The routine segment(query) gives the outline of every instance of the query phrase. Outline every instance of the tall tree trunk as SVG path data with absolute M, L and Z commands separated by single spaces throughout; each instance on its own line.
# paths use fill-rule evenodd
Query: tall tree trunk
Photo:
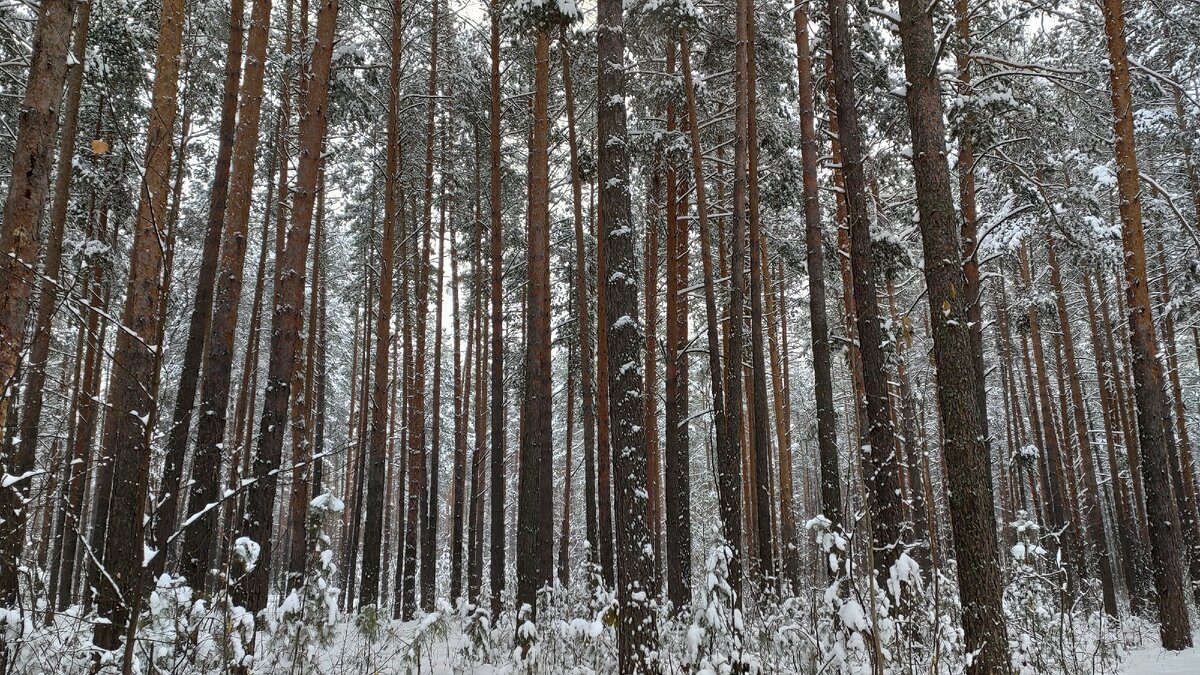
M 1175 329 L 1175 318 L 1172 301 L 1165 248 L 1160 238 L 1157 247 L 1158 263 L 1161 269 L 1159 301 L 1162 308 L 1161 328 L 1162 332 L 1174 422 L 1174 429 L 1182 489 L 1177 497 L 1181 504 L 1181 522 L 1185 544 L 1189 547 L 1190 571 L 1192 579 L 1200 579 L 1200 517 L 1197 513 L 1197 499 L 1195 475 L 1190 434 L 1188 428 L 1188 419 L 1179 372 L 1179 363 Z M 1200 597 L 1200 585 L 1192 584 L 1193 597 Z M 1165 432 L 1169 437 L 1173 431 L 1169 429 Z
M 490 216 L 491 369 L 490 378 L 491 398 L 490 491 L 490 566 L 489 573 L 492 619 L 498 618 L 501 608 L 505 577 L 505 417 L 503 359 L 504 355 L 502 259 L 501 186 L 501 154 L 500 19 L 498 0 L 493 0 L 489 6 L 490 22 L 490 168 L 489 204 Z
M 76 561 L 79 544 L 85 533 L 84 507 L 88 477 L 92 467 L 93 442 L 98 415 L 101 363 L 103 356 L 104 330 L 100 328 L 101 312 L 107 313 L 107 295 L 104 291 L 104 271 L 102 265 L 93 265 L 91 270 L 85 270 L 80 296 L 87 299 L 86 322 L 82 328 L 85 345 L 78 406 L 72 431 L 74 435 L 69 441 L 70 473 L 65 485 L 67 493 L 64 507 L 65 512 L 61 558 L 55 609 L 62 610 L 73 601 L 72 591 L 76 581 Z M 103 241 L 107 236 L 102 229 L 93 231 L 96 192 L 93 188 L 89 201 L 86 236 Z M 97 117 L 103 119 L 102 111 Z
M 549 97 L 549 37 L 543 25 L 537 29 L 534 50 L 534 92 L 532 114 L 533 126 L 529 149 L 528 171 L 529 181 L 527 210 L 528 238 L 526 267 L 528 276 L 526 287 L 527 297 L 525 373 L 526 377 L 519 465 L 517 543 L 517 627 L 536 618 L 537 594 L 542 587 L 553 584 L 553 493 L 552 404 L 549 191 L 548 145 L 549 141 L 548 101 Z M 527 651 L 531 635 L 519 627 L 518 642 Z
M 645 301 L 643 348 L 644 367 L 643 416 L 646 439 L 647 520 L 654 554 L 653 567 L 655 579 L 651 592 L 656 599 L 660 592 L 662 550 L 661 531 L 662 499 L 662 468 L 658 418 L 658 341 L 657 336 L 658 314 L 658 275 L 660 242 L 659 227 L 663 211 L 663 174 L 661 151 L 656 151 L 649 173 L 650 188 L 647 196 L 648 214 L 646 219 L 647 229 L 644 237 L 643 282 Z M 669 213 L 673 216 L 673 209 L 668 209 Z
M 323 237 L 325 176 L 323 170 L 319 178 L 312 251 L 307 335 L 303 343 L 304 353 L 303 375 L 294 379 L 302 383 L 303 391 L 293 399 L 302 403 L 294 408 L 292 423 L 294 441 L 293 445 L 289 518 L 288 589 L 301 590 L 313 545 L 308 536 L 308 519 L 310 503 L 313 497 L 311 478 L 314 460 L 313 435 L 313 404 L 320 286 L 322 280 L 321 252 L 320 243 Z
M 15 439 L 5 438 L 0 451 L 8 455 L 0 458 L 0 473 L 15 476 L 30 476 L 6 488 L 0 498 L 0 511 L 5 513 L 0 528 L 0 571 L 4 571 L 4 581 L 0 582 L 0 606 L 15 606 L 19 580 L 18 569 L 23 550 L 28 506 L 22 509 L 18 504 L 31 504 L 32 472 L 40 433 L 40 421 L 43 405 L 54 315 L 57 309 L 60 290 L 63 241 L 73 170 L 79 111 L 91 9 L 89 1 L 80 8 L 68 72 L 67 87 L 49 228 L 41 273 L 42 282 L 37 307 L 33 337 L 25 364 L 24 400 L 21 406 L 18 432 Z M 5 672 L 7 651 L 0 637 L 0 673 Z M 4 402 L 0 400 L 0 420 L 5 419 Z M 0 270 L 0 278 L 6 279 L 7 270 Z M 0 332 L 0 342 L 5 334 Z
M 688 34 L 686 29 L 680 31 L 680 53 L 686 99 L 691 161 L 699 230 L 704 288 L 710 386 L 715 430 L 717 489 L 724 544 L 728 549 L 729 582 L 733 593 L 732 604 L 735 611 L 740 611 L 742 600 L 742 524 L 740 451 L 738 437 L 724 391 L 721 341 L 718 334 L 720 321 L 716 306 L 712 248 L 701 142 Z M 735 640 L 740 644 L 741 635 L 735 628 Z
M 901 542 L 901 524 L 904 518 L 899 486 L 899 463 L 894 452 L 895 440 L 889 416 L 887 385 L 884 367 L 883 338 L 879 318 L 873 262 L 871 256 L 870 227 L 862 148 L 853 78 L 854 68 L 844 0 L 832 0 L 829 9 L 832 27 L 833 79 L 837 102 L 838 137 L 842 153 L 842 169 L 849 220 L 852 277 L 856 326 L 865 384 L 867 423 L 866 442 L 862 446 L 865 476 L 869 501 L 875 574 L 881 588 L 887 588 L 890 570 L 903 549 Z
M 818 150 L 817 146 L 812 59 L 808 25 L 808 0 L 795 0 L 796 39 L 798 62 L 806 254 L 806 266 L 808 279 L 810 323 L 812 334 L 812 355 L 821 495 L 821 512 L 829 522 L 830 531 L 836 532 L 842 529 L 842 497 L 832 383 L 832 365 L 824 265 L 823 235 L 821 226 L 817 169 Z M 827 569 L 826 574 L 838 573 L 835 569 Z
M 598 561 L 596 474 L 596 428 L 595 393 L 593 374 L 593 353 L 587 258 L 584 228 L 582 186 L 570 60 L 565 28 L 560 43 L 563 85 L 567 118 L 572 190 L 572 211 L 575 240 L 576 308 L 577 313 L 580 368 L 580 399 L 584 460 L 585 512 L 589 562 L 594 566 Z
M 442 128 L 441 169 L 439 208 L 439 246 L 437 280 L 435 292 L 435 335 L 432 395 L 431 406 L 433 410 L 428 465 L 428 484 L 423 512 L 423 526 L 421 556 L 421 587 L 422 609 L 427 612 L 433 612 L 436 588 L 435 581 L 439 500 L 440 459 L 441 449 L 441 372 L 443 333 L 442 311 L 444 299 L 445 239 L 447 202 L 446 185 L 453 177 L 448 175 L 449 168 L 446 163 L 446 141 L 448 120 L 444 120 Z M 552 559 L 552 544 L 548 548 Z
M 42 279 L 36 314 L 34 332 L 26 362 L 26 372 L 17 447 L 9 473 L 18 476 L 24 475 L 33 468 L 46 384 L 46 368 L 49 358 L 52 325 L 60 294 L 63 239 L 72 180 L 80 102 L 92 3 L 88 2 L 80 8 L 71 55 L 61 130 L 61 135 L 49 225 L 41 274 Z M 28 502 L 30 481 L 26 480 L 16 487 Z M 23 544 L 23 535 L 19 531 L 13 539 L 19 546 Z M 21 529 L 21 520 L 19 515 L 14 524 Z M 7 529 L 10 524 L 6 522 L 2 527 Z
M 764 306 L 763 251 L 759 212 L 757 106 L 757 78 L 755 36 L 755 4 L 747 0 L 743 4 L 742 17 L 744 37 L 744 73 L 747 157 L 747 187 L 750 300 L 753 421 L 753 458 L 757 479 L 755 483 L 757 508 L 756 523 L 759 565 L 764 584 L 777 576 L 774 557 L 774 541 L 770 506 L 773 502 L 771 494 L 770 447 L 763 311 Z
M 667 174 L 666 275 L 665 407 L 664 414 L 665 432 L 664 493 L 666 579 L 669 599 L 675 612 L 684 613 L 691 606 L 691 502 L 689 418 L 690 414 L 689 359 L 688 352 L 689 220 L 685 201 L 680 206 L 677 195 L 679 178 L 673 164 Z M 676 77 L 676 42 L 672 40 L 667 44 L 666 71 L 669 77 Z M 673 102 L 668 105 L 667 127 L 669 132 L 675 131 L 676 110 Z M 688 118 L 688 127 L 695 122 Z
M 1071 327 L 1055 245 L 1051 236 L 1047 235 L 1046 241 L 1051 280 L 1055 295 L 1059 327 L 1068 377 L 1074 424 L 1083 473 L 1080 506 L 1087 520 L 1088 535 L 1087 539 L 1099 567 L 1104 609 L 1105 613 L 1114 618 L 1118 616 L 1117 604 L 1112 562 L 1110 558 L 1108 538 L 1103 518 L 1101 497 L 1091 442 Z
M 925 277 L 933 331 L 940 414 L 945 437 L 944 454 L 952 529 L 959 568 L 963 613 L 962 621 L 967 649 L 976 655 L 966 671 L 973 674 L 1004 672 L 1011 669 L 1002 601 L 1003 588 L 986 421 L 977 386 L 984 378 L 976 351 L 980 342 L 971 335 L 970 304 L 979 300 L 968 295 L 969 284 L 959 257 L 963 250 L 952 197 L 931 14 L 920 0 L 900 0 L 900 36 L 908 85 L 905 97 L 913 143 L 912 154 L 925 265 Z
M 467 439 L 470 410 L 468 395 L 471 385 L 471 363 L 477 327 L 472 313 L 468 315 L 467 342 L 465 357 L 462 353 L 460 305 L 459 296 L 460 282 L 457 246 L 457 233 L 451 239 L 453 341 L 454 423 L 454 444 L 451 491 L 450 574 L 450 602 L 455 605 L 462 595 L 464 516 L 466 505 Z M 478 181 L 475 182 L 475 211 L 474 225 L 478 226 Z M 480 169 L 476 163 L 476 177 Z
M 984 363 L 981 274 L 978 253 L 978 233 L 975 176 L 976 164 L 974 139 L 979 121 L 972 115 L 967 115 L 961 131 L 957 165 L 960 211 L 960 235 L 962 240 L 964 289 L 967 317 L 970 327 L 972 357 L 975 361 L 975 369 L 980 375 L 975 384 L 975 394 L 979 408 L 977 413 L 984 432 L 985 443 L 990 444 L 990 433 L 988 429 L 986 377 L 988 371 Z M 972 40 L 969 0 L 955 0 L 954 9 L 956 26 L 959 36 L 956 46 L 955 53 L 959 92 L 965 96 L 973 95 L 970 73 Z
M 391 338 L 392 306 L 397 196 L 399 141 L 400 60 L 402 56 L 403 6 L 399 0 L 392 3 L 391 48 L 391 62 L 389 70 L 389 96 L 385 154 L 384 211 L 380 256 L 378 313 L 376 319 L 375 363 L 372 389 L 369 457 L 367 475 L 366 518 L 363 559 L 359 594 L 362 607 L 378 603 L 380 583 L 382 520 L 385 501 L 384 484 L 387 456 L 387 435 L 390 409 L 388 399 L 390 376 L 388 369 Z
M 0 370 L 0 427 L 5 423 L 11 398 L 17 394 L 15 375 L 21 356 L 38 247 L 37 230 L 49 186 L 59 111 L 66 78 L 76 0 L 47 0 L 39 5 L 32 41 L 29 72 L 21 109 L 0 236 L 0 249 L 9 254 L 0 258 Z M 0 550 L 5 580 L 17 578 L 8 568 L 20 552 L 7 546 Z M 9 470 L 10 458 L 0 456 L 0 469 Z M 10 590 L 6 587 L 0 602 L 11 604 Z M 6 503 L 3 508 L 17 508 Z
M 1154 577 L 1158 598 L 1160 633 L 1163 648 L 1178 650 L 1192 646 L 1190 621 L 1184 600 L 1182 546 L 1177 510 L 1166 487 L 1170 472 L 1164 425 L 1168 410 L 1150 300 L 1142 219 L 1138 167 L 1134 137 L 1133 108 L 1125 36 L 1125 25 L 1121 0 L 1105 0 L 1103 7 L 1109 59 L 1109 70 L 1114 127 L 1117 182 L 1124 254 L 1125 292 L 1129 307 L 1129 328 L 1143 476 L 1147 484 L 1157 487 L 1146 493 Z
M 641 338 L 635 319 L 638 306 L 634 241 L 630 211 L 630 180 L 625 107 L 625 57 L 624 10 L 621 0 L 599 0 L 598 9 L 597 135 L 598 139 L 601 235 L 607 247 L 604 293 L 609 314 L 605 326 L 613 356 L 619 364 L 634 364 L 608 370 L 609 389 L 619 393 L 613 400 L 608 421 L 614 450 L 616 536 L 620 563 L 617 567 L 618 639 L 619 671 L 633 675 L 658 673 L 658 632 L 649 602 L 653 572 L 653 557 L 646 517 L 645 464 L 645 433 L 638 421 L 643 409 L 643 378 L 637 366 Z
M 135 221 L 131 263 L 121 320 L 124 330 L 118 331 L 109 386 L 109 416 L 113 423 L 105 425 L 104 454 L 112 458 L 112 499 L 108 512 L 107 540 L 102 559 L 105 580 L 98 587 L 98 611 L 108 621 L 97 624 L 94 641 L 102 649 L 115 650 L 124 634 L 127 622 L 136 620 L 141 594 L 140 589 L 145 522 L 143 517 L 148 486 L 151 452 L 150 441 L 157 409 L 153 394 L 157 386 L 156 354 L 159 349 L 159 302 L 162 289 L 163 241 L 160 233 L 165 229 L 170 180 L 185 8 L 183 0 L 165 0 L 160 18 L 159 37 L 139 204 Z
M 1088 311 L 1092 353 L 1094 357 L 1104 428 L 1106 449 L 1116 517 L 1115 528 L 1121 553 L 1120 560 L 1130 604 L 1130 614 L 1141 615 L 1146 605 L 1145 589 L 1135 567 L 1140 557 L 1136 552 L 1140 547 L 1140 540 L 1137 534 L 1137 524 L 1131 512 L 1131 504 L 1127 487 L 1121 476 L 1116 451 L 1116 432 L 1114 426 L 1120 416 L 1115 412 L 1113 384 L 1109 374 L 1103 339 L 1090 272 L 1083 273 L 1084 293 Z
M 299 123 L 299 162 L 289 231 L 278 277 L 266 390 L 259 430 L 259 441 L 253 463 L 252 483 L 241 528 L 244 537 L 257 543 L 262 548 L 256 566 L 251 570 L 238 570 L 245 573 L 235 588 L 235 600 L 252 612 L 261 611 L 266 605 L 270 565 L 272 557 L 271 514 L 274 510 L 286 417 L 300 328 L 303 323 L 306 256 L 319 178 L 327 116 L 327 104 L 333 44 L 339 5 L 337 0 L 323 0 L 319 6 L 315 37 L 310 64 L 302 73 L 300 92 L 303 101 Z
M 204 413 L 199 420 L 188 502 L 188 519 L 191 523 L 185 533 L 182 551 L 181 573 L 195 589 L 204 589 L 207 584 L 207 573 L 214 549 L 217 520 L 209 505 L 217 501 L 222 451 L 225 435 L 234 344 L 241 296 L 248 221 L 252 198 L 267 48 L 269 37 L 271 0 L 254 0 L 251 11 L 244 78 L 237 118 L 237 129 L 232 153 L 231 178 L 225 222 L 224 244 L 220 253 L 216 294 L 210 333 L 203 348 L 203 358 L 200 404 Z
M 259 256 L 256 270 L 254 291 L 248 328 L 249 332 L 242 365 L 242 373 L 238 399 L 235 409 L 233 454 L 230 458 L 227 476 L 227 489 L 236 491 L 244 477 L 250 450 L 248 437 L 252 425 L 257 398 L 258 366 L 263 332 L 262 317 L 266 278 L 266 264 L 275 182 L 268 182 L 263 218 Z M 234 515 L 244 500 L 240 498 L 223 500 L 221 513 L 222 531 L 221 548 L 218 560 L 225 562 L 230 544 L 230 533 L 234 531 Z M 275 142 L 271 146 L 269 167 L 279 166 L 279 172 L 283 172 L 287 161 L 277 162 L 283 140 L 282 119 L 281 115 L 276 124 Z
M 67 60 L 76 0 L 45 0 L 38 7 L 30 58 L 30 68 L 20 114 L 0 236 L 0 249 L 6 253 L 0 257 L 0 428 L 4 427 L 10 405 L 17 392 L 17 373 L 24 341 L 38 247 L 37 231 L 49 186 L 59 111 L 67 72 Z M 0 488 L 0 577 L 0 607 L 16 607 L 19 591 L 19 569 L 24 537 L 24 505 L 29 479 Z M 16 451 L 8 442 L 0 443 L 0 474 L 18 476 L 26 475 L 34 439 L 28 439 L 26 447 Z M 8 650 L 4 637 L 0 636 L 0 674 L 8 671 Z
M 229 29 L 218 135 L 218 146 L 208 210 L 207 225 L 183 360 L 168 439 L 159 497 L 161 504 L 155 517 L 153 547 L 159 552 L 151 567 L 156 576 L 163 568 L 167 555 L 168 539 L 174 530 L 179 501 L 180 487 L 205 342 L 211 326 L 214 288 L 229 190 L 231 157 L 237 120 L 241 70 L 244 12 L 244 0 L 231 0 Z
M 1027 308 L 1029 338 L 1032 344 L 1032 364 L 1036 371 L 1036 406 L 1032 399 L 1030 405 L 1034 425 L 1038 429 L 1041 453 L 1050 509 L 1050 527 L 1061 532 L 1058 536 L 1067 553 L 1064 559 L 1072 563 L 1077 559 L 1075 554 L 1077 534 L 1075 529 L 1067 491 L 1058 433 L 1054 427 L 1054 418 L 1051 408 L 1049 378 L 1047 372 L 1048 362 L 1045 356 L 1037 305 L 1031 301 Z M 1033 289 L 1033 280 L 1027 248 L 1022 243 L 1019 253 L 1022 279 L 1027 289 Z M 1031 381 L 1029 395 L 1035 399 L 1035 391 Z

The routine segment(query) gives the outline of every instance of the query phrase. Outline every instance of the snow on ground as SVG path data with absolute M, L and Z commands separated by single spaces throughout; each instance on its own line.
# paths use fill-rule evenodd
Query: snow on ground
M 1156 644 L 1152 646 L 1130 651 L 1122 665 L 1123 675 L 1200 675 L 1200 648 L 1196 647 L 1180 652 L 1168 652 Z

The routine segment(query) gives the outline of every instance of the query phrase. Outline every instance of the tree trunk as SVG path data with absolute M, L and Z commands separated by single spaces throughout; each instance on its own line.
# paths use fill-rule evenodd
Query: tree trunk
M 444 121 L 442 128 L 440 197 L 439 202 L 439 246 L 435 315 L 433 380 L 431 405 L 433 410 L 429 451 L 428 486 L 426 490 L 426 503 L 423 507 L 424 511 L 421 557 L 421 587 L 422 609 L 427 612 L 433 612 L 436 588 L 435 577 L 439 507 L 439 491 L 441 440 L 441 372 L 443 333 L 442 309 L 444 300 L 445 238 L 447 202 L 446 184 L 453 180 L 446 162 L 446 142 L 448 121 Z M 552 560 L 552 537 L 550 537 L 549 554 Z
M 900 34 L 908 84 L 905 98 L 913 143 L 912 154 L 925 265 L 925 276 L 934 341 L 934 355 L 938 377 L 938 400 L 945 440 L 944 453 L 952 530 L 958 563 L 963 612 L 962 620 L 967 650 L 976 654 L 967 669 L 968 674 L 1006 672 L 1011 668 L 1002 603 L 1003 587 L 986 422 L 977 387 L 986 374 L 979 370 L 978 342 L 971 334 L 970 302 L 978 303 L 977 297 L 968 297 L 968 280 L 959 259 L 962 249 L 951 190 L 941 96 L 936 64 L 932 17 L 920 0 L 900 0 Z
M 1083 472 L 1080 505 L 1087 519 L 1088 539 L 1099 567 L 1105 614 L 1117 618 L 1118 612 L 1112 562 L 1110 558 L 1108 539 L 1103 518 L 1101 497 L 1091 442 L 1071 327 L 1056 250 L 1052 237 L 1047 235 L 1047 247 L 1051 281 L 1055 294 L 1057 313 L 1067 371 L 1075 430 Z
M 150 443 L 156 412 L 155 390 L 159 372 L 155 369 L 159 330 L 159 303 L 162 286 L 163 244 L 160 230 L 164 228 L 170 187 L 172 144 L 178 104 L 177 100 L 185 7 L 183 0 L 166 0 L 161 14 L 154 83 L 139 203 L 135 224 L 130 270 L 121 319 L 124 330 L 118 331 L 109 386 L 109 423 L 105 424 L 104 454 L 112 458 L 112 499 L 108 511 L 107 543 L 102 557 L 105 580 L 98 587 L 98 611 L 109 622 L 97 624 L 94 641 L 102 649 L 116 650 L 125 632 L 126 623 L 136 619 L 141 593 L 141 571 L 145 561 L 139 561 L 138 552 L 144 553 L 144 510 L 148 486 L 151 451 Z
M 537 596 L 540 589 L 553 583 L 553 480 L 550 261 L 548 145 L 549 141 L 548 101 L 549 97 L 549 37 L 544 27 L 537 29 L 534 50 L 534 92 L 532 114 L 533 126 L 529 149 L 528 171 L 529 181 L 527 210 L 528 238 L 526 267 L 528 276 L 526 287 L 527 297 L 525 372 L 526 377 L 519 465 L 517 544 L 517 571 L 518 643 L 527 651 L 529 637 L 521 625 L 536 618 Z
M 870 227 L 862 149 L 853 79 L 854 68 L 844 0 L 832 0 L 829 7 L 832 29 L 833 79 L 837 102 L 838 137 L 842 154 L 842 169 L 849 220 L 852 278 L 856 325 L 865 384 L 867 424 L 866 442 L 862 446 L 865 476 L 869 499 L 875 574 L 880 587 L 887 588 L 890 570 L 902 551 L 901 527 L 904 517 L 899 487 L 899 463 L 894 452 L 895 440 L 889 416 L 887 384 L 884 366 L 883 337 L 879 320 L 874 268 L 871 256 Z
M 237 117 L 237 128 L 232 155 L 231 177 L 224 240 L 219 259 L 218 280 L 210 333 L 204 345 L 200 403 L 203 414 L 199 420 L 188 502 L 188 519 L 191 524 L 185 533 L 182 551 L 181 573 L 195 589 L 204 589 L 207 584 L 207 575 L 215 541 L 216 513 L 206 511 L 218 499 L 219 479 L 230 387 L 233 352 L 241 294 L 249 212 L 251 206 L 263 91 L 264 69 L 270 29 L 271 0 L 255 0 L 252 5 L 244 79 Z
M 645 431 L 638 422 L 643 410 L 643 378 L 637 366 L 641 339 L 636 321 L 638 300 L 634 241 L 630 211 L 630 180 L 625 107 L 625 55 L 624 12 L 621 0 L 599 0 L 597 20 L 598 25 L 597 134 L 598 138 L 601 236 L 607 247 L 604 293 L 609 314 L 605 326 L 612 355 L 622 367 L 608 369 L 609 390 L 619 392 L 612 402 L 609 418 L 614 455 L 617 551 L 621 562 L 617 565 L 618 641 L 619 671 L 633 675 L 658 673 L 658 632 L 649 602 L 654 569 L 649 529 L 646 520 Z
M 1120 0 L 1105 0 L 1103 8 L 1110 65 L 1109 69 L 1114 125 L 1117 182 L 1124 254 L 1125 292 L 1129 307 L 1129 328 L 1143 476 L 1147 484 L 1156 487 L 1146 493 L 1154 577 L 1158 598 L 1160 633 L 1163 648 L 1179 651 L 1192 645 L 1190 622 L 1184 597 L 1181 538 L 1177 510 L 1166 487 L 1170 472 L 1164 425 L 1168 410 L 1149 294 L 1136 150 L 1134 142 L 1133 110 L 1122 4 Z
M 667 174 L 666 271 L 665 414 L 664 508 L 666 521 L 665 536 L 666 576 L 668 597 L 675 612 L 685 613 L 691 604 L 691 499 L 689 428 L 690 404 L 688 343 L 689 223 L 686 202 L 678 203 L 678 177 L 673 165 Z M 676 76 L 676 43 L 672 39 L 667 45 L 666 72 L 672 78 Z M 675 132 L 676 110 L 673 102 L 668 105 L 667 124 L 668 132 Z
M 491 617 L 496 620 L 500 615 L 505 578 L 505 469 L 504 465 L 505 415 L 503 362 L 504 353 L 502 261 L 501 184 L 501 158 L 500 16 L 499 0 L 493 0 L 489 6 L 490 22 L 490 81 L 491 105 L 489 121 L 490 137 L 490 274 L 491 308 L 491 372 L 490 519 L 490 573 Z
M 182 367 L 168 439 L 160 493 L 161 505 L 155 517 L 153 547 L 161 553 L 155 559 L 151 570 L 156 574 L 162 571 L 167 556 L 168 540 L 174 530 L 179 501 L 180 486 L 206 337 L 209 333 L 212 321 L 213 295 L 229 190 L 231 157 L 237 120 L 241 70 L 244 11 L 244 0 L 232 0 L 230 6 L 230 23 L 218 135 L 218 147 L 210 196 L 206 230 Z
M 841 485 L 832 382 L 832 365 L 824 265 L 823 236 L 821 225 L 817 168 L 818 156 L 812 61 L 808 24 L 808 0 L 795 0 L 796 41 L 798 60 L 800 117 L 807 275 L 808 279 L 810 323 L 812 334 L 812 360 L 816 414 L 818 453 L 821 490 L 821 510 L 833 533 L 843 528 Z M 826 567 L 826 574 L 836 574 L 837 570 Z
M 246 573 L 235 588 L 235 600 L 254 613 L 265 608 L 272 550 L 270 517 L 275 505 L 277 474 L 280 465 L 287 410 L 300 328 L 303 322 L 306 257 L 320 171 L 327 116 L 327 97 L 339 0 L 323 0 L 320 5 L 310 65 L 302 73 L 300 92 L 303 102 L 298 134 L 299 161 L 290 227 L 278 276 L 267 384 L 259 430 L 259 441 L 253 463 L 253 480 L 241 529 L 244 537 L 262 547 L 257 565 L 251 570 L 239 570 Z
M 594 364 L 587 259 L 583 212 L 582 179 L 580 171 L 573 88 L 571 77 L 570 53 L 564 29 L 560 44 L 562 63 L 562 77 L 566 108 L 571 172 L 573 219 L 575 240 L 576 308 L 577 313 L 580 368 L 580 400 L 584 458 L 585 512 L 589 562 L 594 565 L 598 562 L 597 517 L 595 438 L 596 430 L 595 391 L 592 368 Z
M 732 604 L 735 611 L 740 610 L 742 601 L 742 528 L 740 448 L 724 392 L 721 342 L 718 334 L 720 321 L 716 306 L 713 260 L 703 159 L 692 70 L 689 38 L 686 30 L 680 30 L 680 52 L 686 97 L 691 160 L 699 229 L 704 287 L 710 385 L 715 430 L 717 489 L 724 544 L 728 549 L 729 582 L 733 593 Z M 740 633 L 735 631 L 735 640 L 741 641 Z
M 658 275 L 660 242 L 659 229 L 663 211 L 663 172 L 661 151 L 656 151 L 649 172 L 649 190 L 647 194 L 648 213 L 646 218 L 647 230 L 643 240 L 644 247 L 643 264 L 643 286 L 645 290 L 645 304 L 643 346 L 644 369 L 643 416 L 646 439 L 647 471 L 647 519 L 653 551 L 653 567 L 655 580 L 651 594 L 657 599 L 660 589 L 662 551 L 661 530 L 662 500 L 662 467 L 658 420 L 658 341 L 657 336 L 658 314 Z M 673 209 L 669 211 L 673 218 Z
M 1135 552 L 1140 548 L 1136 522 L 1130 511 L 1130 501 L 1126 485 L 1120 474 L 1116 450 L 1116 434 L 1114 424 L 1119 419 L 1113 402 L 1114 394 L 1106 360 L 1103 340 L 1090 273 L 1085 272 L 1083 276 L 1085 300 L 1087 304 L 1092 350 L 1095 359 L 1097 379 L 1103 420 L 1110 481 L 1112 485 L 1116 516 L 1115 529 L 1117 533 L 1123 572 L 1129 597 L 1131 614 L 1140 615 L 1144 611 L 1146 599 L 1136 567 L 1139 557 Z
M 0 237 L 0 249 L 10 254 L 0 257 L 0 374 L 0 428 L 5 423 L 11 398 L 17 394 L 15 376 L 21 356 L 38 245 L 37 230 L 49 186 L 59 111 L 67 72 L 67 59 L 77 1 L 73 0 L 47 0 L 38 6 L 31 51 L 29 73 L 22 103 Z M 6 540 L 0 554 L 5 584 L 17 575 L 8 569 L 19 553 Z M 13 589 L 4 588 L 3 604 L 11 604 Z M 0 469 L 9 470 L 9 458 L 0 456 Z M 3 508 L 17 508 L 6 504 Z
M 389 96 L 385 156 L 384 213 L 380 254 L 378 311 L 375 329 L 376 336 L 375 359 L 371 405 L 370 440 L 367 476 L 366 515 L 363 559 L 359 594 L 361 606 L 377 605 L 380 586 L 382 519 L 386 499 L 384 495 L 389 414 L 388 392 L 390 387 L 389 354 L 391 331 L 397 196 L 399 141 L 400 60 L 402 56 L 402 4 L 398 0 L 392 4 L 391 47 L 391 62 L 389 70 Z

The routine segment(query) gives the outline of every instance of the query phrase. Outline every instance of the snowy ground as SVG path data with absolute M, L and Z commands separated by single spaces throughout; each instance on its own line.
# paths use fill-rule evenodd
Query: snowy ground
M 1123 664 L 1123 672 L 1127 675 L 1200 675 L 1200 648 L 1195 647 L 1191 649 L 1176 653 L 1166 651 L 1156 646 L 1135 650 L 1130 652 Z

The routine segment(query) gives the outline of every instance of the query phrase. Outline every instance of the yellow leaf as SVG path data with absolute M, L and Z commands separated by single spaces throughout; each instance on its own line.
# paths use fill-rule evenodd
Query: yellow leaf
M 948 316 L 950 314 L 951 306 L 949 300 L 944 300 L 942 306 L 942 310 L 943 314 Z
M 101 155 L 106 154 L 109 150 L 109 145 L 104 139 L 95 139 L 91 141 L 91 150 L 96 155 Z
M 950 299 L 955 299 L 957 294 L 955 285 L 952 284 L 949 289 L 949 295 Z

